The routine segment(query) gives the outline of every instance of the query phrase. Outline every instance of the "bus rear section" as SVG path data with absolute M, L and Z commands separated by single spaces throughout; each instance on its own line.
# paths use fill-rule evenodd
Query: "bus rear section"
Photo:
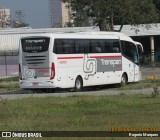
M 50 64 L 49 57 L 49 52 L 50 38 L 48 37 L 38 36 L 40 37 L 29 37 L 23 38 L 20 40 L 19 59 L 19 75 L 20 87 L 24 89 L 47 88 L 52 88 L 54 87 L 54 83 L 53 80 L 55 76 L 55 67 L 54 62 L 51 62 Z

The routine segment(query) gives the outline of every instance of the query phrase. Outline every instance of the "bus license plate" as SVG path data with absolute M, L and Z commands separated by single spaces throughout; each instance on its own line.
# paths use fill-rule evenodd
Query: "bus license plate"
M 34 86 L 38 86 L 39 84 L 39 82 L 33 82 L 32 85 Z

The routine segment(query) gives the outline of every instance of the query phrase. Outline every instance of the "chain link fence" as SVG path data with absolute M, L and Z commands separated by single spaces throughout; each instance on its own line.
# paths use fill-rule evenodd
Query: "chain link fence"
M 18 76 L 18 52 L 0 52 L 0 78 L 2 78 L 14 76 Z

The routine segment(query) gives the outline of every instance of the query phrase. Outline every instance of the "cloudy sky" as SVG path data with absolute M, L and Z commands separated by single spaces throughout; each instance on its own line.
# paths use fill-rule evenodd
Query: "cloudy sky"
M 16 18 L 15 13 L 18 10 L 23 10 L 24 16 L 25 14 L 24 19 L 26 23 L 29 23 L 32 28 L 48 28 L 50 26 L 49 23 L 49 15 L 48 4 L 48 0 L 0 0 L 0 8 L 9 8 L 11 11 L 11 18 L 14 19 Z

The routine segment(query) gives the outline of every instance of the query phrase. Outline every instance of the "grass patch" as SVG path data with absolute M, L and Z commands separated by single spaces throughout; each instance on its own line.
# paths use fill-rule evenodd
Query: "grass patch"
M 4 78 L 0 79 L 0 82 L 4 82 L 17 81 L 18 82 L 19 81 L 19 77 L 17 76 L 15 77 Z
M 154 86 L 160 87 L 160 80 L 159 79 L 157 80 L 152 81 L 150 80 L 143 80 L 139 82 L 135 83 L 130 83 L 126 85 L 119 88 L 117 89 L 120 90 L 133 90 L 137 89 L 135 90 L 139 89 L 150 88 L 156 87 Z
M 6 101 L 7 104 L 12 113 L 13 117 L 19 127 L 20 130 L 43 131 L 43 130 L 54 131 L 103 131 L 107 130 L 112 127 L 136 127 L 140 128 L 147 127 L 155 127 L 160 128 L 160 108 L 159 110 L 160 102 L 160 98 L 152 98 L 148 95 L 139 94 L 139 95 L 113 95 L 103 96 L 84 96 L 80 97 L 78 96 L 61 98 L 59 97 L 35 98 L 20 99 L 14 100 L 10 100 Z M 6 109 L 6 106 L 0 102 L 0 130 L 8 131 L 16 129 L 12 120 Z
M 12 77 L 8 78 L 0 79 L 0 92 L 8 91 L 11 90 L 15 90 L 19 89 L 19 85 L 18 80 L 19 82 L 19 77 Z
M 0 84 L 0 88 L 9 88 L 7 89 L 12 88 L 19 88 L 19 84 L 17 83 L 2 83 L 4 84 Z

